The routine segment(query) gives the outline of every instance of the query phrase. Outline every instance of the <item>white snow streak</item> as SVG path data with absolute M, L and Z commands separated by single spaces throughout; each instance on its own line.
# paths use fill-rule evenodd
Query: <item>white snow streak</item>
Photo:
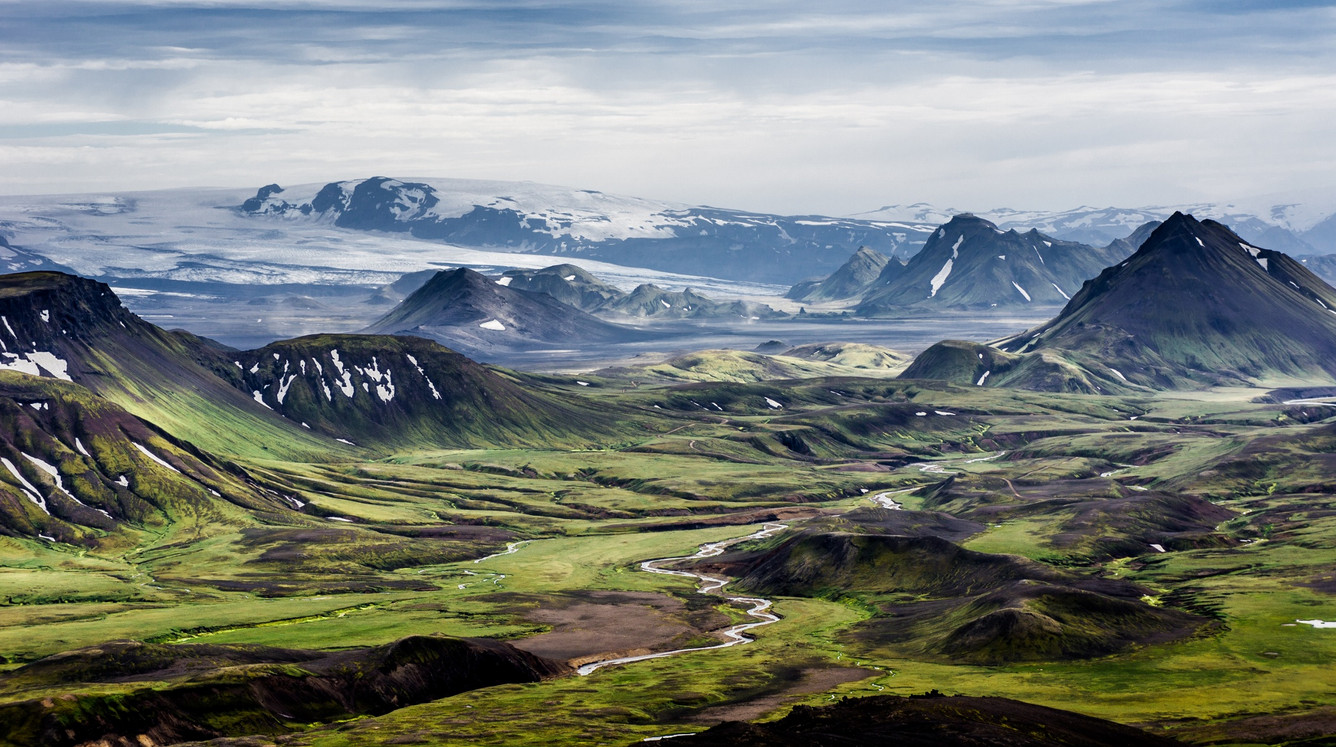
M 50 512 L 45 501 L 41 496 L 39 491 L 28 481 L 23 476 L 12 462 L 6 458 L 0 457 L 0 461 L 19 482 L 23 487 L 24 492 L 28 498 L 46 514 L 50 516 Z
M 180 474 L 179 470 L 152 452 L 144 446 L 136 442 L 132 442 L 137 449 L 153 461 L 173 472 Z
M 1013 285 L 1020 294 L 1024 297 L 1027 302 L 1031 302 L 1031 297 L 1019 284 L 1012 280 Z
M 484 322 L 479 325 L 481 328 L 496 331 L 505 331 L 506 328 L 503 323 L 495 319 L 491 319 L 485 322 Z
M 983 386 L 990 375 L 992 370 L 989 370 L 984 373 L 978 380 L 976 383 L 976 386 Z

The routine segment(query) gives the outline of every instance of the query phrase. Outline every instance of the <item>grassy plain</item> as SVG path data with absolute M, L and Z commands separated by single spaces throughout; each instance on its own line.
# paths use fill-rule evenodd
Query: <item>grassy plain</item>
M 344 649 L 432 633 L 522 640 L 554 629 L 529 612 L 549 598 L 638 606 L 613 592 L 701 604 L 693 580 L 640 572 L 643 559 L 691 555 L 700 544 L 746 535 L 770 520 L 786 523 L 789 532 L 738 553 L 771 549 L 810 521 L 873 510 L 873 497 L 889 491 L 906 511 L 933 510 L 977 522 L 982 529 L 961 544 L 972 550 L 1025 556 L 1083 578 L 1127 580 L 1146 587 L 1145 604 L 1192 612 L 1206 623 L 1196 635 L 1091 658 L 978 666 L 919 655 L 911 645 L 850 634 L 882 611 L 888 598 L 854 588 L 823 596 L 774 598 L 780 622 L 757 630 L 755 644 L 651 660 L 532 684 L 491 687 L 340 724 L 310 725 L 285 743 L 324 746 L 386 743 L 621 744 L 643 737 L 698 730 L 729 714 L 777 717 L 795 703 L 819 704 L 844 695 L 940 691 L 1015 698 L 1194 737 L 1193 726 L 1263 714 L 1302 714 L 1336 706 L 1336 632 L 1295 621 L 1336 619 L 1336 478 L 1326 465 L 1336 408 L 1255 404 L 1222 395 L 1206 399 L 1086 397 L 855 379 L 592 391 L 668 426 L 594 450 L 416 450 L 370 461 L 292 462 L 233 454 L 256 480 L 307 505 L 298 519 L 237 515 L 203 525 L 182 520 L 116 537 L 93 549 L 0 539 L 0 650 L 9 671 L 38 658 L 115 639 Z M 26 683 L 21 690 L 0 681 L 0 702 L 135 687 L 129 684 Z M 1171 524 L 1136 508 L 1151 499 L 1188 507 Z M 710 599 L 717 613 L 742 620 L 741 607 Z

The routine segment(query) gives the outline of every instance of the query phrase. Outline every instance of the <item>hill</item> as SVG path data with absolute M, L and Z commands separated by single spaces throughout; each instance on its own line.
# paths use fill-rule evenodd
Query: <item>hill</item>
M 453 271 L 441 271 L 397 306 L 363 331 L 372 334 L 410 334 L 430 338 L 467 354 L 485 356 L 498 350 L 523 350 L 555 345 L 567 346 L 583 342 L 611 342 L 636 340 L 644 335 L 639 331 L 607 322 L 559 301 L 547 294 L 509 288 L 471 270 L 461 268 Z
M 859 641 L 894 645 L 901 654 L 980 664 L 1088 658 L 1110 654 L 1130 647 L 1180 638 L 1196 630 L 1207 621 L 1179 611 L 1156 608 L 1138 600 L 1148 592 L 1129 583 L 1077 577 L 1022 558 L 970 551 L 938 537 L 806 531 L 782 542 L 766 553 L 731 564 L 739 587 L 767 595 L 822 597 L 856 595 L 880 600 L 880 613 L 853 628 L 849 635 Z
M 583 269 L 573 264 L 561 264 L 534 270 L 508 270 L 497 283 L 518 290 L 544 293 L 567 305 L 589 312 L 595 312 L 607 302 L 625 295 L 622 291 L 602 281 Z
M 362 445 L 403 446 L 430 444 L 434 446 L 543 445 L 584 441 L 591 434 L 611 431 L 615 424 L 607 412 L 540 390 L 534 385 L 479 364 L 432 341 L 414 337 L 378 335 L 318 335 L 277 342 L 263 348 L 234 355 L 229 376 L 258 403 L 316 433 Z
M 694 747 L 833 747 L 837 745 L 883 745 L 899 747 L 935 747 L 948 744 L 963 747 L 1118 747 L 1135 744 L 1147 747 L 1169 747 L 1180 743 L 1131 727 L 1066 711 L 998 697 L 944 696 L 937 692 L 907 697 L 887 695 L 843 699 L 837 704 L 819 707 L 798 706 L 782 719 L 764 723 L 725 722 L 699 734 L 673 740 Z
M 900 371 L 907 362 L 906 357 L 890 349 L 851 343 L 833 343 L 792 348 L 776 355 L 732 350 L 702 350 L 674 356 L 660 362 L 605 369 L 596 374 L 603 377 L 635 380 L 641 382 L 752 382 L 839 376 L 890 377 Z
M 0 705 L 1 745 L 156 744 L 169 744 L 221 737 L 287 733 L 308 724 L 373 715 L 483 687 L 509 683 L 534 682 L 567 673 L 568 667 L 493 640 L 414 636 L 380 646 L 331 652 L 234 645 L 159 645 L 117 640 L 94 648 L 69 651 L 28 665 L 11 674 L 6 687 L 38 690 L 55 685 L 86 690 L 63 695 L 56 703 L 39 698 Z
M 966 213 L 953 218 L 934 233 L 923 249 L 901 269 L 888 265 L 886 269 L 856 309 L 859 315 L 878 316 L 906 308 L 985 308 L 1065 303 L 1084 281 L 1096 275 L 1101 269 L 1126 257 L 1118 246 L 1099 248 L 1052 238 L 1033 230 L 1027 232 L 1003 231 L 987 221 Z

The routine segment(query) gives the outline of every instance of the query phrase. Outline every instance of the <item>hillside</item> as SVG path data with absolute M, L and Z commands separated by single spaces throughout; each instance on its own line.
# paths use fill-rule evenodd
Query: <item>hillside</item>
M 60 273 L 36 272 L 0 276 L 0 347 L 4 368 L 73 381 L 181 438 L 214 452 L 260 456 L 322 457 L 342 447 L 303 431 L 297 423 L 284 421 L 221 379 L 212 370 L 219 348 L 189 334 L 164 331 L 129 312 L 106 284 Z
M 157 527 L 188 518 L 219 520 L 229 512 L 228 505 L 263 514 L 289 511 L 291 506 L 255 486 L 244 473 L 156 430 L 124 410 L 73 383 L 4 370 L 0 380 L 0 534 L 88 547 L 97 545 L 109 534 L 150 526 Z
M 1033 229 L 1025 233 L 1003 231 L 986 220 L 967 214 L 954 217 L 934 233 L 923 249 L 901 269 L 889 264 L 857 307 L 857 314 L 871 316 L 883 315 L 907 308 L 944 308 L 981 309 L 1066 303 L 1086 279 L 1095 276 L 1101 269 L 1126 257 L 1117 245 L 1101 248 L 1051 238 Z
M 413 446 L 552 445 L 559 443 L 581 443 L 595 434 L 615 430 L 615 418 L 566 395 L 559 397 L 479 364 L 432 341 L 413 337 L 374 335 L 318 335 L 277 342 L 263 348 L 234 355 L 232 376 L 237 386 L 249 392 L 256 402 L 316 433 L 365 445 L 409 447 Z

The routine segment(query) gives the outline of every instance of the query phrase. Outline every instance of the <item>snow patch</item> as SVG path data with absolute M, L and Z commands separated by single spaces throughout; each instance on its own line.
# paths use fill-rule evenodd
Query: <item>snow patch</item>
M 1268 259 L 1259 257 L 1256 260 L 1263 270 L 1269 272 Z
M 953 245 L 952 256 L 931 280 L 930 283 L 931 288 L 929 298 L 934 297 L 947 279 L 952 271 L 954 260 L 958 258 L 958 250 L 964 241 L 964 237 L 962 234 Z
M 505 287 L 509 286 L 514 279 L 508 275 L 497 280 L 495 284 Z
M 976 386 L 983 386 L 990 375 L 991 374 L 991 370 L 985 371 L 983 375 L 976 381 Z
M 17 340 L 17 336 L 10 325 L 10 324 L 5 316 L 0 316 L 0 321 L 3 321 L 5 328 L 8 330 L 9 334 Z
M 1110 367 L 1109 370 L 1114 374 L 1121 380 L 1126 383 L 1130 383 L 1122 373 L 1118 370 Z
M 1166 551 L 1164 547 L 1160 544 L 1154 543 L 1150 543 L 1149 546 L 1155 550 L 1160 553 L 1165 553 Z
M 41 376 L 43 370 L 53 377 L 68 381 L 73 381 L 67 372 L 67 362 L 51 353 L 43 351 L 21 354 L 3 353 L 4 362 L 0 362 L 0 369 L 17 371 L 35 376 Z
M 1031 302 L 1031 298 L 1027 291 L 1014 281 L 1011 281 L 1013 285 L 1020 294 L 1024 297 L 1027 302 Z
M 765 397 L 765 400 L 768 406 L 773 409 L 782 409 L 783 405 L 777 401 L 769 397 Z
M 1303 620 L 1296 619 L 1296 623 L 1311 626 L 1316 629 L 1336 629 L 1336 621 L 1324 621 L 1319 619 Z
M 146 456 L 153 461 L 173 472 L 180 474 L 180 470 L 170 464 L 152 452 L 144 446 L 135 442 L 131 442 L 135 447 Z
M 1201 238 L 1197 237 L 1194 237 L 1199 245 L 1200 247 L 1205 248 L 1205 246 Z
M 262 394 L 259 390 L 253 390 L 253 399 L 258 403 L 267 409 L 273 409 L 264 400 Z
M 1056 283 L 1052 283 L 1053 286 L 1059 293 L 1065 299 L 1070 301 L 1071 297 L 1062 290 Z
M 50 315 L 49 310 L 41 310 L 40 313 L 41 318 L 44 323 L 49 323 L 50 319 Z
M 1249 253 L 1252 257 L 1257 258 L 1260 251 L 1261 250 L 1245 243 L 1240 242 L 1240 247 L 1245 251 Z
M 571 282 L 575 280 L 577 276 L 573 274 L 563 277 L 564 282 Z
M 954 412 L 938 410 L 934 410 L 935 414 L 942 416 L 954 416 L 955 414 Z
M 336 438 L 335 440 L 342 443 L 353 446 L 356 446 L 356 444 L 349 440 L 341 438 Z
M 427 383 L 434 399 L 439 400 L 443 399 L 441 395 L 434 384 L 419 364 L 416 358 L 410 354 L 406 354 L 406 357 L 409 361 L 423 377 Z
M 45 501 L 41 496 L 40 492 L 28 481 L 23 476 L 12 462 L 6 458 L 0 457 L 0 461 L 19 482 L 23 487 L 24 494 L 46 514 L 51 515 Z
M 84 446 L 81 441 L 77 436 L 75 442 L 76 450 L 81 454 L 87 457 L 91 458 L 91 455 Z
M 496 331 L 505 331 L 506 328 L 504 324 L 495 319 L 491 319 L 485 322 L 484 322 L 479 325 L 481 328 Z
M 576 382 L 578 386 L 586 387 L 590 386 L 590 383 L 588 382 L 577 380 Z

